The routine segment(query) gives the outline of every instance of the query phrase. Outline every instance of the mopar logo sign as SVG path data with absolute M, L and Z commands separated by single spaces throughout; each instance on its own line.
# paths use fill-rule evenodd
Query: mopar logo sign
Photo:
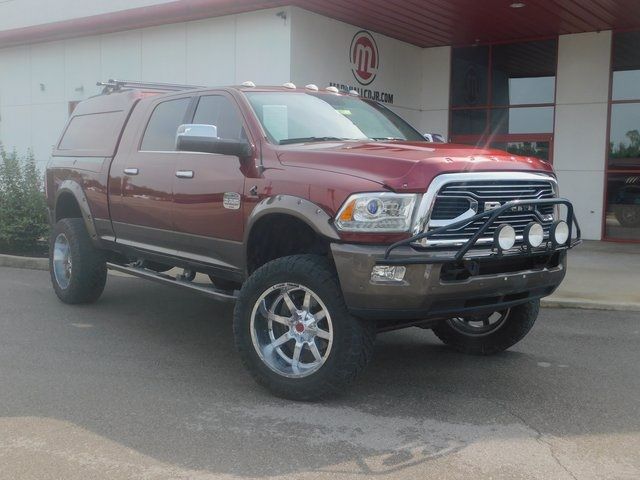
M 369 85 L 375 79 L 379 66 L 379 54 L 377 45 L 372 35 L 364 29 L 355 34 L 352 40 L 349 53 L 352 72 L 356 80 L 362 85 Z

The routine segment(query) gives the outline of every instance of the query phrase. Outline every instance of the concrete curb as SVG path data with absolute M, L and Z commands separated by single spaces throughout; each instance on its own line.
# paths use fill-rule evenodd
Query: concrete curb
M 0 266 L 37 270 L 49 270 L 49 261 L 47 258 L 27 257 L 16 256 L 12 255 L 0 254 Z
M 569 297 L 554 296 L 542 299 L 541 306 L 547 308 L 565 308 L 616 311 L 636 311 L 640 312 L 640 303 L 628 302 L 612 302 L 588 300 L 576 297 Z M 49 269 L 49 262 L 47 258 L 25 257 L 2 254 L 0 254 L 0 266 L 45 271 Z
M 617 302 L 597 301 L 573 297 L 556 297 L 552 296 L 541 300 L 541 306 L 547 308 L 566 308 L 579 309 L 596 310 L 619 311 L 625 311 L 640 312 L 640 303 L 632 302 Z

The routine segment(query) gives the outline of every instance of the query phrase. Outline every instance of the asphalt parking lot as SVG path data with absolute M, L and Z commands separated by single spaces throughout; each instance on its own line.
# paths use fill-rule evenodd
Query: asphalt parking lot
M 51 292 L 47 272 L 0 268 L 0 479 L 112 479 L 309 478 L 496 479 L 638 479 L 640 473 L 640 313 L 545 309 L 532 333 L 511 351 L 491 358 L 466 357 L 443 348 L 429 331 L 411 329 L 379 336 L 374 361 L 359 383 L 341 398 L 320 404 L 298 404 L 275 399 L 255 385 L 241 365 L 232 344 L 231 308 L 197 296 L 135 279 L 111 276 L 104 296 L 95 306 L 69 307 L 60 303 Z

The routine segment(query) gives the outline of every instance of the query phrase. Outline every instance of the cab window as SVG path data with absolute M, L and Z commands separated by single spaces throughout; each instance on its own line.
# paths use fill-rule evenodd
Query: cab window
M 230 139 L 247 139 L 240 115 L 237 109 L 227 97 L 219 95 L 201 96 L 196 109 L 195 114 L 192 124 L 200 124 L 213 125 L 217 127 L 217 134 L 219 138 Z
M 192 98 L 181 98 L 162 102 L 156 106 L 149 120 L 141 145 L 141 151 L 175 151 L 176 137 L 178 127 L 182 124 L 186 123 L 185 117 Z

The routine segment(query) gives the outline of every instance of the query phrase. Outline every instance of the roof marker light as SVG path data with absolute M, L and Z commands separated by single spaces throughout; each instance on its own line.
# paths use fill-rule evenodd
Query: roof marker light
M 305 86 L 305 89 L 314 91 L 318 91 L 319 89 L 317 85 L 313 84 L 309 84 Z
M 361 95 L 355 90 L 350 90 L 349 93 L 349 95 L 353 96 L 357 96 Z
M 339 91 L 337 87 L 333 86 L 329 86 L 324 89 L 327 91 L 333 93 L 339 93 Z
M 288 89 L 295 89 L 297 88 L 296 85 L 291 82 L 287 82 L 282 85 L 282 86 Z
M 241 85 L 245 87 L 249 87 L 254 88 L 256 86 L 254 82 L 250 81 L 246 81 L 241 84 Z

